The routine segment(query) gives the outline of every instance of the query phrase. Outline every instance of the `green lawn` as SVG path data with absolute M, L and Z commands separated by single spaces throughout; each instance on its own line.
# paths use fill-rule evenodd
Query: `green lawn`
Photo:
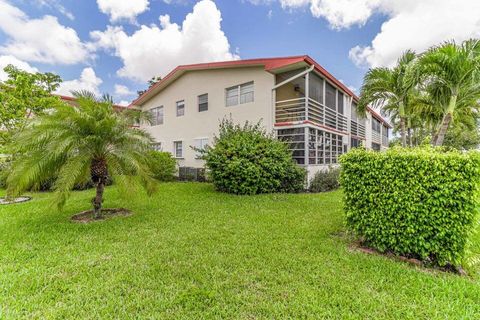
M 348 249 L 348 241 L 342 234 L 344 226 L 340 191 L 326 194 L 270 195 L 242 197 L 216 193 L 210 184 L 162 184 L 158 193 L 151 198 L 141 194 L 132 199 L 122 200 L 114 187 L 106 190 L 106 207 L 126 206 L 134 211 L 134 215 L 86 225 L 70 223 L 69 217 L 75 213 L 89 208 L 92 191 L 76 192 L 63 212 L 57 212 L 50 204 L 51 193 L 34 194 L 34 200 L 26 203 L 0 207 L 0 319 L 36 318 L 47 319 L 111 318 L 122 319 L 236 318 L 241 319 L 285 318 L 432 319 L 480 319 L 480 274 L 476 271 L 472 279 L 439 272 L 431 272 L 384 257 L 354 252 Z M 480 241 L 477 237 L 475 250 L 479 253 Z

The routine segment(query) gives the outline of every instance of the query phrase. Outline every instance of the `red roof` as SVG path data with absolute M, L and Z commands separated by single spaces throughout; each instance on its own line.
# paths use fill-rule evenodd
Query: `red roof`
M 266 58 L 239 60 L 183 65 L 178 66 L 169 73 L 161 80 L 156 83 L 130 104 L 130 106 L 139 105 L 147 101 L 153 96 L 155 91 L 160 88 L 167 85 L 187 71 L 229 68 L 255 66 L 264 66 L 265 71 L 271 72 L 296 64 L 305 63 L 309 65 L 313 65 L 315 70 L 350 96 L 355 100 L 360 99 L 351 90 L 338 80 L 319 64 L 317 62 L 307 55 L 301 55 L 299 56 L 282 57 L 272 58 Z M 390 124 L 384 120 L 382 116 L 377 113 L 372 109 L 368 108 L 373 116 L 391 128 Z

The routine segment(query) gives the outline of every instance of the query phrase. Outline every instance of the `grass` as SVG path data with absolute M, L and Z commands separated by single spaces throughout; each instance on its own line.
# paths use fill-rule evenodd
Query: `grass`
M 89 208 L 92 191 L 75 192 L 64 211 L 58 212 L 50 206 L 51 193 L 34 194 L 31 202 L 0 207 L 0 319 L 73 319 L 84 318 L 149 319 L 216 318 L 261 319 L 265 318 L 400 319 L 480 319 L 480 275 L 477 270 L 471 278 L 438 272 L 432 272 L 384 257 L 349 250 L 348 241 L 342 234 L 344 226 L 340 191 L 326 194 L 268 195 L 244 197 L 216 193 L 210 184 L 172 183 L 162 185 L 158 193 L 150 198 L 141 193 L 131 199 L 122 200 L 115 188 L 107 188 L 105 206 L 110 207 L 127 206 L 135 215 L 85 225 L 69 222 L 70 215 Z M 480 253 L 480 239 L 476 238 L 475 250 Z

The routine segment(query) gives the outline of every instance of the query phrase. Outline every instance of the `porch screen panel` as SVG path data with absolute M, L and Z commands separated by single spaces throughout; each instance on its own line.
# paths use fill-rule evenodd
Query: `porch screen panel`
M 338 113 L 343 114 L 344 114 L 344 97 L 343 93 L 339 92 L 338 91 L 338 94 L 337 101 L 338 99 L 337 108 Z
M 313 73 L 309 73 L 309 97 L 314 100 L 318 102 L 323 104 L 324 103 L 323 98 L 323 84 L 324 82 L 322 78 Z
M 325 102 L 326 107 L 330 108 L 328 109 L 336 110 L 336 91 L 335 87 L 334 87 L 327 82 L 325 88 L 326 93 Z
M 283 141 L 287 143 L 288 148 L 291 150 L 293 159 L 299 164 L 301 165 L 305 164 L 305 128 L 301 128 L 281 129 L 277 131 L 277 135 L 278 139 Z

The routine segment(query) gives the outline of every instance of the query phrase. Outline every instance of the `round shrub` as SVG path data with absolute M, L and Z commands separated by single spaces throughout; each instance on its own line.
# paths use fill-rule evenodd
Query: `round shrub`
M 151 150 L 150 153 L 151 163 L 150 168 L 153 174 L 155 179 L 166 182 L 175 180 L 176 166 L 176 161 L 173 157 L 169 152 L 163 152 Z
M 278 192 L 298 192 L 304 190 L 305 170 L 296 165 L 286 145 L 265 132 L 261 127 L 260 123 L 253 125 L 247 122 L 242 126 L 234 123 L 230 120 L 223 120 L 220 125 L 219 134 L 215 137 L 213 146 L 208 146 L 203 150 L 199 150 L 206 163 L 212 181 L 217 190 L 224 192 L 236 194 L 254 194 Z
M 325 192 L 334 190 L 340 188 L 339 178 L 340 180 L 340 168 L 335 168 L 330 166 L 328 170 L 322 171 L 318 171 L 310 181 L 309 192 Z

